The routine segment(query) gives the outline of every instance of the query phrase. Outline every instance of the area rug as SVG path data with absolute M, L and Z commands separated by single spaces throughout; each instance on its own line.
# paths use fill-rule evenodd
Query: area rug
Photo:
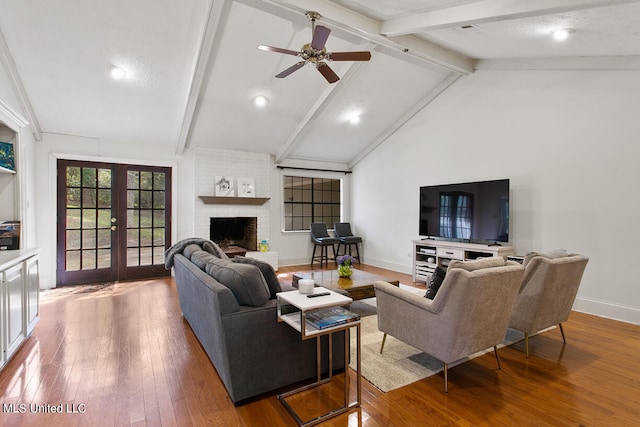
M 427 354 L 391 336 L 387 336 L 384 352 L 380 355 L 380 348 L 384 334 L 378 330 L 377 319 L 375 312 L 375 298 L 371 298 L 354 302 L 351 307 L 352 311 L 358 312 L 361 316 L 361 362 L 362 376 L 383 392 L 387 392 L 441 372 L 443 368 L 442 362 Z M 504 344 L 498 347 L 507 346 L 524 339 L 524 333 L 510 329 L 507 332 Z M 355 328 L 351 328 L 351 360 L 350 367 L 356 370 L 356 335 Z M 492 348 L 470 356 L 450 365 L 452 367 L 494 350 Z M 401 285 L 404 288 L 415 293 L 424 294 L 424 290 Z

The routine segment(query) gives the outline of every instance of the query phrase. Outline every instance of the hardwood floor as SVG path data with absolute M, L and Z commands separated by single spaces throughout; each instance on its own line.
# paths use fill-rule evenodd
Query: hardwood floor
M 76 293 L 66 289 L 41 298 L 41 322 L 14 358 L 0 373 L 0 426 L 296 426 L 274 394 L 236 408 L 231 402 L 213 367 L 181 315 L 173 278 L 155 280 L 121 283 L 93 292 Z M 442 376 L 436 375 L 385 394 L 363 380 L 362 408 L 326 421 L 322 426 L 503 425 L 536 426 L 637 426 L 640 414 L 640 326 L 574 312 L 564 327 L 568 342 L 565 346 L 557 329 L 530 339 L 531 358 L 525 359 L 523 342 L 500 350 L 502 370 L 497 370 L 494 355 L 490 353 L 450 369 L 448 394 L 444 393 Z M 300 404 L 312 408 L 326 400 L 332 390 L 312 391 Z M 402 283 L 411 284 L 411 276 L 362 265 L 365 270 L 399 278 Z M 281 268 L 280 273 L 302 270 L 309 266 Z M 335 387 L 340 387 L 344 376 L 336 376 Z M 64 413 L 52 413 L 60 407 Z

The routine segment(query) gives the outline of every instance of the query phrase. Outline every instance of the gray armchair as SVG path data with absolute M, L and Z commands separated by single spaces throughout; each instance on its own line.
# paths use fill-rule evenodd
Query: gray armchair
M 381 349 L 382 353 L 387 333 L 427 353 L 444 363 L 444 390 L 448 393 L 448 365 L 474 353 L 493 347 L 499 369 L 500 363 L 496 346 L 503 343 L 524 272 L 523 266 L 515 262 L 505 262 L 501 256 L 468 262 L 454 261 L 450 263 L 446 277 L 433 300 L 406 291 L 385 282 L 378 282 L 374 284 L 376 290 L 379 330 L 385 333 Z
M 566 341 L 562 323 L 568 320 L 582 277 L 588 261 L 587 257 L 576 254 L 568 254 L 562 251 L 555 251 L 545 254 L 535 253 L 526 255 L 524 263 L 525 271 L 520 291 L 510 324 L 511 328 L 519 330 L 525 333 L 525 355 L 529 358 L 529 335 L 551 326 L 558 325 L 564 342 Z

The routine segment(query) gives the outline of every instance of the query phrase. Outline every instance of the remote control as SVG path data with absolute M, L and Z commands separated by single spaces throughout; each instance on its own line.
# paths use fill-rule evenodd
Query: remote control
M 312 298 L 322 296 L 326 296 L 331 294 L 328 292 L 322 292 L 320 293 L 311 294 L 307 295 L 307 298 Z

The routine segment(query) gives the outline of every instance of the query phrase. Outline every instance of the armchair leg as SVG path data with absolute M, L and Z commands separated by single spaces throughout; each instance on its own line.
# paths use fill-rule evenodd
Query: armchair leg
M 558 323 L 560 324 L 558 325 L 563 339 L 563 341 L 566 345 L 566 340 L 564 332 L 562 323 Z
M 526 358 L 529 358 L 529 334 L 525 332 L 525 350 Z
M 497 346 L 494 346 L 494 351 L 497 362 L 498 368 L 499 369 L 501 370 L 501 366 L 499 357 L 498 352 Z
M 380 355 L 382 352 L 386 341 L 387 335 L 387 333 L 384 333 L 382 342 L 380 350 Z
M 446 363 L 443 364 L 444 378 L 444 383 L 445 393 L 448 393 L 448 364 Z

